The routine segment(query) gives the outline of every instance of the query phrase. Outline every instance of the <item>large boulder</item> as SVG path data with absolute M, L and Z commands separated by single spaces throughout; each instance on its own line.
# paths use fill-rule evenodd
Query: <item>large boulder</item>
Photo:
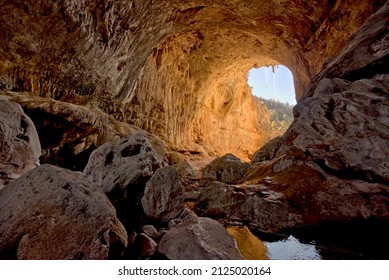
M 101 146 L 92 153 L 89 159 L 88 163 L 83 172 L 88 179 L 100 186 L 114 205 L 118 212 L 119 219 L 127 226 L 139 225 L 142 213 L 142 210 L 139 204 L 145 188 L 146 183 L 152 176 L 162 165 L 150 143 L 146 137 L 142 134 L 137 134 L 132 136 L 123 138 L 115 142 L 107 143 Z
M 82 171 L 85 167 L 88 161 L 90 154 L 98 147 L 105 143 L 116 141 L 123 137 L 127 137 L 139 133 L 143 133 L 150 142 L 160 161 L 164 160 L 165 154 L 165 150 L 163 142 L 151 134 L 137 127 L 118 121 L 111 116 L 95 108 L 91 108 L 45 98 L 33 97 L 23 93 L 9 92 L 0 90 L 1 98 L 10 100 L 21 105 L 26 114 L 31 118 L 37 129 L 42 147 L 41 163 L 47 163 L 73 170 Z
M 199 260 L 203 259 L 236 260 L 243 259 L 232 236 L 227 232 L 221 224 L 216 221 L 209 218 L 197 218 L 195 219 L 188 219 L 170 229 L 162 238 L 159 243 L 158 250 L 170 259 L 179 260 Z
M 235 184 L 240 181 L 250 165 L 241 161 L 240 159 L 232 154 L 227 154 L 218 159 L 213 160 L 210 164 L 205 167 L 203 174 L 203 178 L 206 179 L 221 181 L 221 182 L 229 184 Z
M 41 152 L 41 148 L 37 132 L 33 123 L 29 117 L 24 113 L 22 108 L 16 103 L 0 99 L 0 189 L 9 182 L 22 174 L 39 165 L 39 159 Z
M 114 208 L 105 195 L 101 188 L 87 180 L 82 174 L 48 165 L 43 165 L 30 171 L 0 190 L 0 257 L 10 259 L 103 259 L 119 257 L 127 244 L 127 235 L 125 229 L 116 217 Z
M 167 222 L 177 216 L 184 208 L 185 192 L 180 182 L 178 173 L 175 168 L 171 166 L 167 166 L 156 171 L 149 181 L 147 182 L 141 202 L 145 214 L 152 220 L 162 222 Z

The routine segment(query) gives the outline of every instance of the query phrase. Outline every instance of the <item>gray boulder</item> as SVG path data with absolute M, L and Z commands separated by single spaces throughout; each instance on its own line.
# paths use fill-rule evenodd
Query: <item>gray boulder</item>
M 34 169 L 12 182 L 0 191 L 0 258 L 13 259 L 103 259 L 119 257 L 127 244 L 127 235 L 123 226 L 116 217 L 114 208 L 103 192 L 100 187 L 88 181 L 82 174 L 49 165 L 43 165 Z
M 204 168 L 203 177 L 205 179 L 216 180 L 224 183 L 231 184 L 235 184 L 239 182 L 242 178 L 250 166 L 248 163 L 244 163 L 238 158 L 232 154 L 227 154 L 222 157 L 214 160 L 208 165 Z
M 138 227 L 142 222 L 142 218 L 143 211 L 139 203 L 144 191 L 146 183 L 161 165 L 154 150 L 146 137 L 142 134 L 137 134 L 132 136 L 123 138 L 117 141 L 104 144 L 94 151 L 90 157 L 88 163 L 83 172 L 88 179 L 101 187 L 115 207 L 117 211 L 120 221 L 125 225 L 127 229 Z
M 169 230 L 162 238 L 158 247 L 159 252 L 165 255 L 170 259 L 179 260 L 200 260 L 204 259 L 221 260 L 236 260 L 243 259 L 232 236 L 227 232 L 221 224 L 216 221 L 209 218 L 203 218 L 193 219 L 184 220 L 184 221 Z
M 175 168 L 171 166 L 167 166 L 156 171 L 149 181 L 147 182 L 141 202 L 144 212 L 150 219 L 159 221 L 160 222 L 167 222 L 177 216 L 184 208 L 185 192 L 180 182 L 178 173 Z
M 0 189 L 5 185 L 22 174 L 39 165 L 39 158 L 41 154 L 41 148 L 38 135 L 34 125 L 30 118 L 24 113 L 22 108 L 18 104 L 0 99 Z

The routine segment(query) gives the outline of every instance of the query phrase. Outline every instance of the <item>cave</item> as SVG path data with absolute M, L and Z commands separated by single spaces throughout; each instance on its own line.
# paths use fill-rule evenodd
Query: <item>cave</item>
M 368 1 L 344 5 L 337 1 L 312 2 L 307 6 L 304 1 L 283 2 L 269 1 L 260 4 L 254 1 L 198 3 L 194 1 L 179 3 L 143 1 L 117 2 L 86 2 L 58 4 L 5 1 L 3 7 L 1 28 L 8 31 L 3 33 L 1 80 L 3 88 L 18 91 L 28 91 L 35 95 L 88 106 L 94 106 L 124 121 L 157 135 L 174 150 L 192 150 L 219 156 L 232 151 L 238 155 L 247 158 L 266 142 L 261 132 L 257 131 L 254 105 L 249 99 L 243 77 L 253 65 L 259 66 L 283 64 L 291 70 L 295 78 L 296 98 L 300 99 L 309 82 L 338 51 L 345 43 L 347 39 L 379 5 Z
M 388 193 L 389 173 L 388 120 L 388 1 L 266 1 L 244 0 L 213 1 L 93 0 L 51 2 L 47 1 L 19 1 L 3 0 L 0 16 L 0 100 L 19 104 L 35 125 L 42 151 L 37 160 L 37 145 L 29 157 L 36 160 L 17 169 L 13 159 L 2 153 L 0 173 L 4 186 L 40 164 L 50 164 L 82 172 L 94 152 L 104 154 L 98 147 L 108 148 L 106 144 L 137 133 L 146 135 L 144 151 L 134 156 L 151 155 L 151 150 L 155 150 L 152 161 L 136 168 L 145 168 L 134 182 L 142 182 L 141 188 L 146 188 L 158 170 L 169 164 L 188 172 L 187 160 L 221 160 L 213 177 L 212 168 L 204 169 L 203 177 L 181 179 L 187 193 L 199 191 L 192 186 L 199 184 L 206 190 L 222 188 L 242 205 L 249 207 L 235 213 L 224 203 L 215 213 L 204 208 L 212 202 L 192 201 L 196 213 L 209 213 L 215 220 L 231 222 L 232 217 L 259 234 L 277 233 L 300 226 L 319 226 L 346 221 L 374 220 L 387 221 L 389 217 Z M 293 124 L 282 134 L 272 134 L 268 112 L 262 103 L 255 100 L 247 83 L 247 74 L 251 68 L 284 65 L 293 73 L 296 104 L 293 109 Z M 130 180 L 121 178 L 116 183 L 124 200 L 128 195 L 126 187 L 119 184 Z M 239 173 L 240 179 L 223 181 L 227 168 L 235 176 Z M 141 216 L 135 220 L 153 222 L 161 228 L 166 224 Z M 126 227 L 128 233 L 141 231 L 141 225 Z M 114 165 L 117 158 L 110 155 L 104 166 Z M 255 217 L 243 217 L 247 211 L 256 212 Z M 274 197 L 282 207 L 277 208 L 270 202 Z M 23 131 L 23 141 L 31 143 L 33 136 L 26 137 Z M 143 235 L 142 242 L 152 242 Z M 126 246 L 115 241 L 119 249 Z M 243 196 L 247 198 L 244 203 L 238 199 Z M 204 178 L 207 169 L 210 177 Z M 261 206 L 267 209 L 258 213 Z M 146 145 L 149 140 L 152 148 Z

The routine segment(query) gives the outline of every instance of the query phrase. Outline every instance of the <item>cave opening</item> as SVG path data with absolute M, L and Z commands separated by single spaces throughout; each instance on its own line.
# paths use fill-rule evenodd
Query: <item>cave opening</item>
M 289 127 L 293 120 L 293 107 L 296 103 L 296 97 L 294 83 L 294 78 L 292 73 L 285 65 L 274 65 L 270 66 L 265 66 L 257 68 L 255 67 L 249 70 L 247 74 L 247 82 L 250 88 L 252 94 L 255 99 L 260 101 L 261 104 L 265 105 L 268 111 L 271 128 L 276 135 L 281 134 Z

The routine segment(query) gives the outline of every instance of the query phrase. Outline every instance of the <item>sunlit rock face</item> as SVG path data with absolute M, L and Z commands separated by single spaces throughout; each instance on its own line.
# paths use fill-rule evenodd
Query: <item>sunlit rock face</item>
M 294 75 L 297 97 L 301 97 L 311 78 L 321 70 L 324 64 L 337 54 L 348 38 L 384 1 L 339 1 L 227 0 L 178 1 L 126 0 L 81 1 L 67 0 L 59 2 L 41 1 L 19 1 L 3 0 L 1 5 L 0 24 L 0 87 L 7 90 L 20 91 L 29 91 L 36 95 L 98 108 L 116 117 L 160 136 L 173 149 L 222 155 L 227 152 L 233 152 L 245 159 L 267 140 L 262 127 L 266 127 L 267 115 L 258 114 L 258 108 L 252 99 L 245 78 L 247 71 L 254 66 L 282 64 L 290 68 Z

